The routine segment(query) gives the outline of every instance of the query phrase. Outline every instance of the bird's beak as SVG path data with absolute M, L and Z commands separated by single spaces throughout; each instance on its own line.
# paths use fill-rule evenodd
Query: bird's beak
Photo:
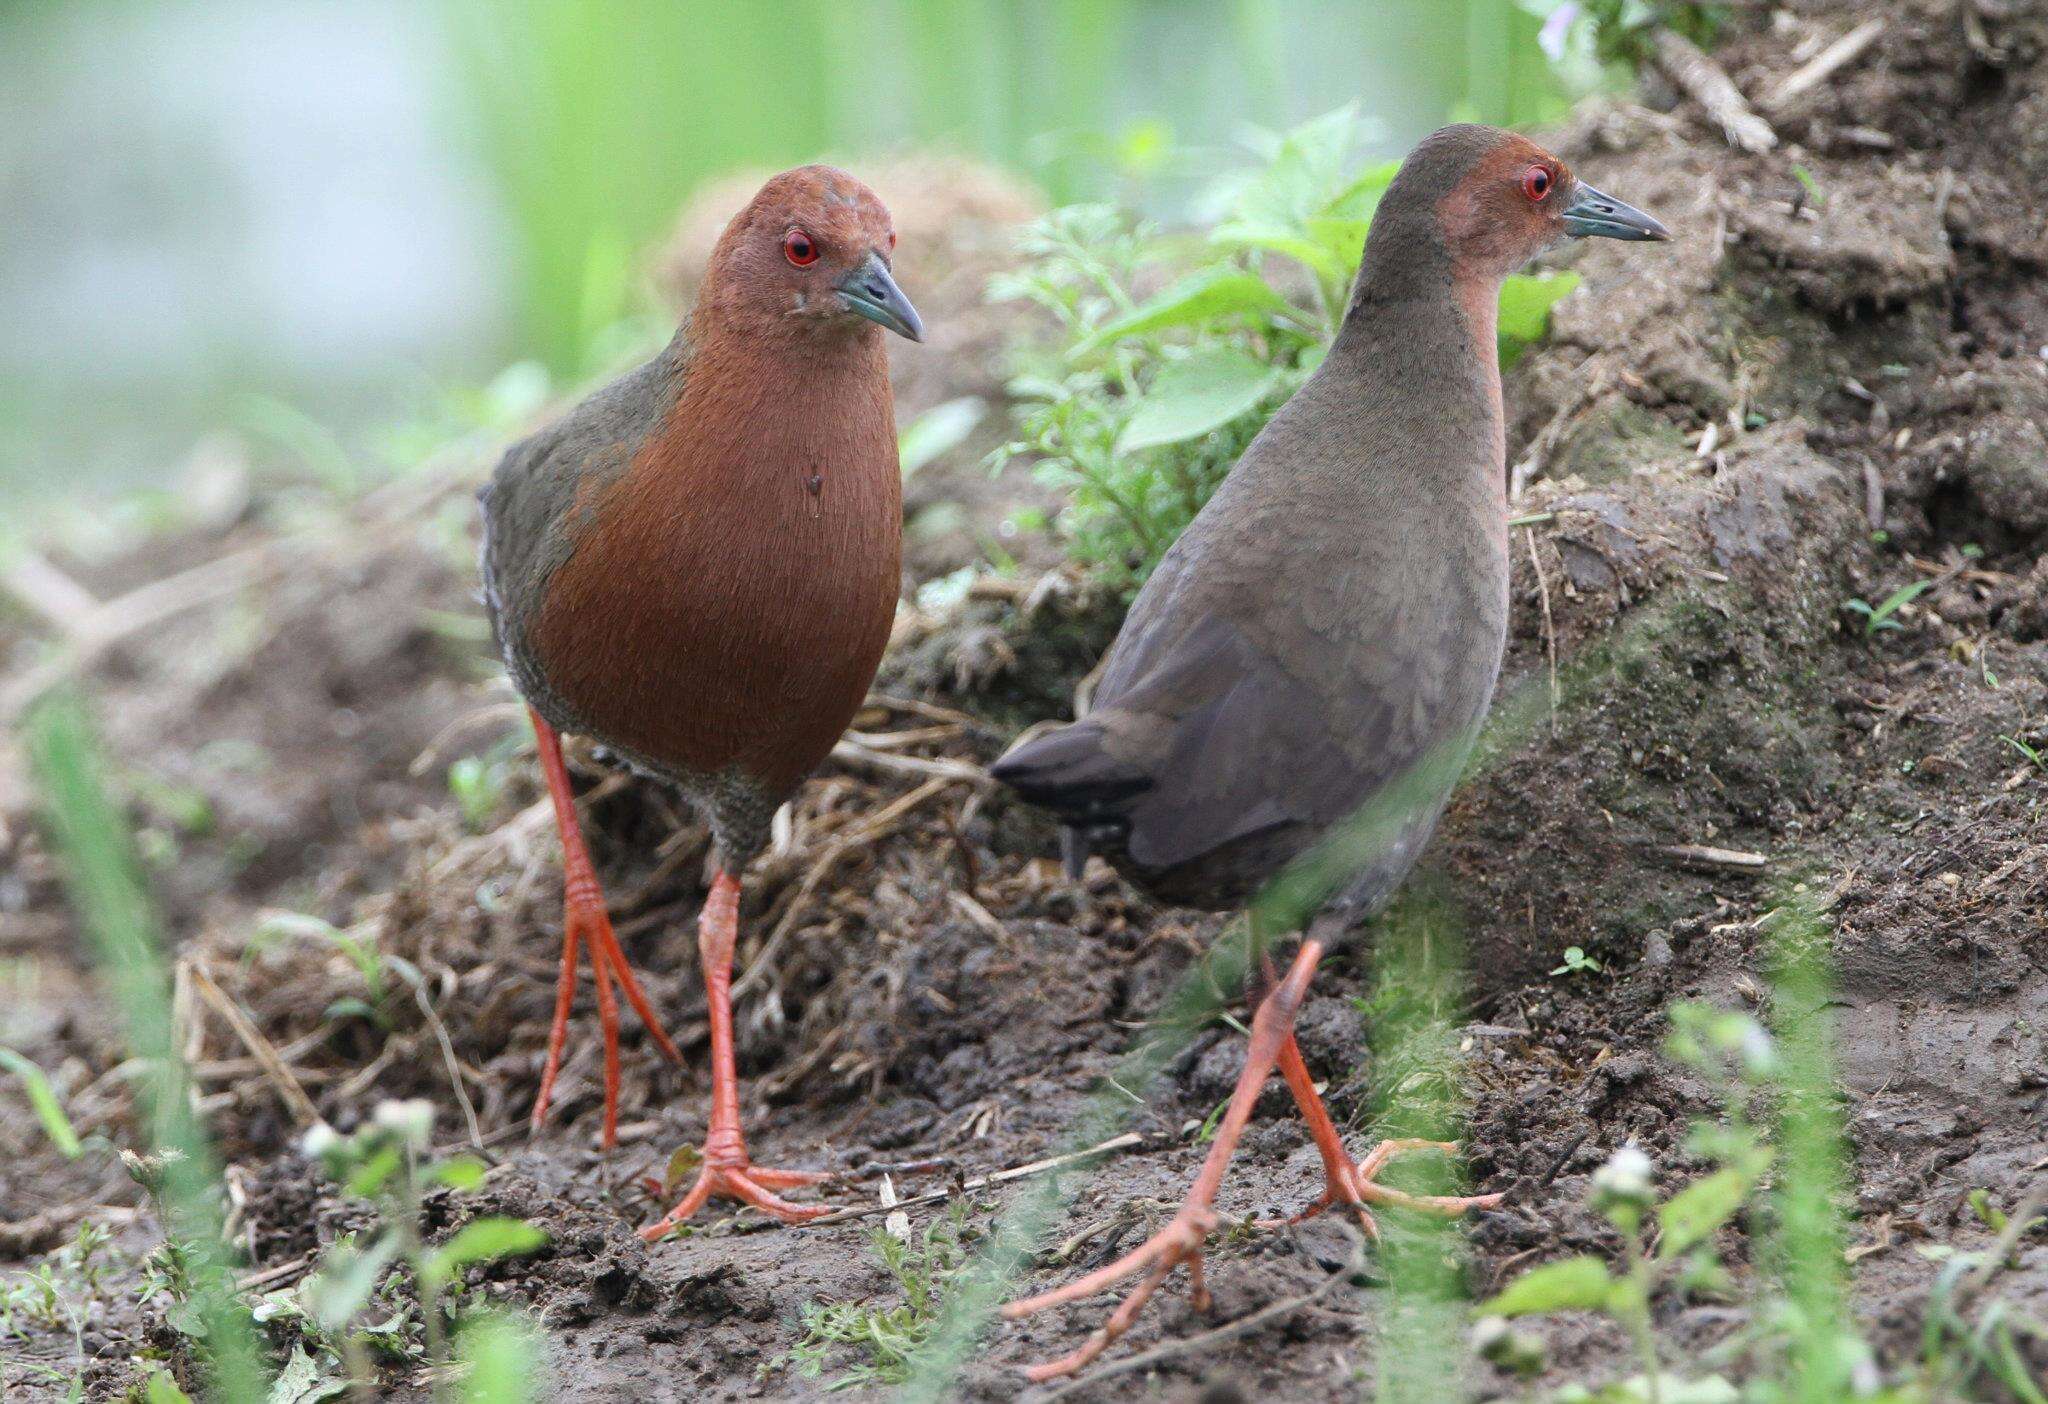
M 897 284 L 879 254 L 872 252 L 863 263 L 838 284 L 838 291 L 848 310 L 914 342 L 922 342 L 924 334 L 921 317 Z
M 1670 238 L 1669 230 L 1654 217 L 1581 182 L 1562 216 L 1563 228 L 1572 237 L 1604 237 L 1635 241 L 1647 240 L 1664 241 Z

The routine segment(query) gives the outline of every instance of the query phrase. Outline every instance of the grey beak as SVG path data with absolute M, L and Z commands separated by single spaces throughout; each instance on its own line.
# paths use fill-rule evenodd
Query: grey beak
M 1563 228 L 1572 237 L 1603 237 L 1636 241 L 1645 240 L 1664 241 L 1670 238 L 1669 231 L 1656 218 L 1581 182 L 1562 216 Z
M 838 291 L 848 310 L 901 335 L 914 342 L 922 342 L 924 333 L 921 318 L 895 281 L 879 253 L 871 253 L 863 263 L 838 284 Z

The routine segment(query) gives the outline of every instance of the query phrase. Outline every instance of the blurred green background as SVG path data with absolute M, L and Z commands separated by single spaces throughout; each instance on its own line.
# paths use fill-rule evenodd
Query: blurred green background
M 694 187 L 733 168 L 933 147 L 986 157 L 1028 175 L 1056 201 L 1131 190 L 1170 220 L 1248 123 L 1280 128 L 1354 100 L 1375 123 L 1382 157 L 1453 117 L 1523 125 L 1556 115 L 1564 101 L 1535 42 L 1539 21 L 1513 0 L 937 0 L 594 0 L 194 0 L 190 3 L 0 1 L 0 492 L 11 505 L 161 481 L 210 428 L 236 428 L 255 441 L 318 438 L 343 459 L 398 423 L 429 420 L 452 387 L 482 384 L 507 363 L 535 359 L 561 381 L 590 373 L 620 349 L 602 330 L 653 306 L 646 258 Z

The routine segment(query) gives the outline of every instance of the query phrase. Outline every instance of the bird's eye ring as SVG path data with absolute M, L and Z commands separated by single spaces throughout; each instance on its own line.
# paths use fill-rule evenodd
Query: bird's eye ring
M 807 233 L 800 229 L 792 228 L 786 234 L 783 241 L 783 249 L 786 257 L 793 266 L 804 267 L 816 262 L 819 256 L 817 246 Z
M 889 249 L 893 252 L 897 245 L 898 239 L 897 233 L 892 230 L 889 235 L 888 241 Z
M 1547 168 L 1539 164 L 1531 166 L 1524 174 L 1522 182 L 1523 193 L 1532 202 L 1541 202 L 1549 192 L 1553 183 L 1553 177 Z

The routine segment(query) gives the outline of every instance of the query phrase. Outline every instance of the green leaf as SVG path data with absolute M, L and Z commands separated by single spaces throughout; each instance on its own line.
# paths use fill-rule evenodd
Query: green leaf
M 272 1384 L 266 1404 L 314 1404 L 337 1395 L 347 1388 L 347 1382 L 339 1379 L 321 1380 L 318 1366 L 302 1345 L 298 1345 Z
M 1740 1208 L 1750 1188 L 1748 1177 L 1736 1169 L 1724 1168 L 1694 1182 L 1665 1202 L 1657 1211 L 1663 1234 L 1658 1253 L 1661 1259 L 1671 1259 L 1708 1238 Z
M 524 1320 L 494 1311 L 471 1319 L 463 1325 L 457 1343 L 458 1357 L 466 1368 L 459 1397 L 466 1404 L 522 1404 L 534 1398 L 540 1369 L 540 1353 L 533 1329 Z
M 906 479 L 935 459 L 957 447 L 973 432 L 986 414 L 987 404 L 979 397 L 967 396 L 944 402 L 923 414 L 904 428 L 899 435 L 900 474 Z
M 395 1235 L 385 1234 L 364 1251 L 353 1244 L 338 1244 L 327 1253 L 317 1274 L 303 1288 L 300 1295 L 308 1313 L 327 1331 L 340 1331 L 367 1302 L 399 1247 Z
M 1069 358 L 1079 359 L 1122 338 L 1236 315 L 1265 314 L 1291 309 L 1288 301 L 1257 275 L 1236 268 L 1220 266 L 1200 270 L 1174 284 L 1132 312 L 1102 325 L 1075 347 Z
M 1279 254 L 1302 263 L 1319 276 L 1332 279 L 1344 276 L 1357 268 L 1357 258 L 1353 257 L 1347 265 L 1333 253 L 1327 242 L 1313 227 L 1314 221 L 1305 221 L 1299 232 L 1275 225 L 1242 221 L 1234 221 L 1217 227 L 1211 234 L 1211 242 L 1222 248 L 1256 249 Z M 1361 232 L 1359 247 L 1363 248 L 1363 236 Z
M 396 1147 L 387 1145 L 368 1158 L 351 1174 L 344 1187 L 346 1193 L 354 1197 L 368 1198 L 374 1196 L 400 1167 L 400 1152 Z
M 1323 213 L 1330 216 L 1369 221 L 1386 191 L 1399 171 L 1402 162 L 1393 160 L 1370 167 L 1329 201 Z
M 36 1063 L 11 1049 L 0 1047 L 0 1068 L 12 1073 L 21 1085 L 48 1138 L 67 1159 L 77 1159 L 82 1153 L 81 1143 L 49 1079 Z
M 1505 280 L 1501 289 L 1498 332 L 1503 343 L 1525 345 L 1541 340 L 1547 332 L 1551 310 L 1554 304 L 1578 286 L 1581 280 L 1576 272 L 1564 272 L 1545 276 L 1514 274 Z
M 428 1167 L 424 1176 L 428 1182 L 444 1185 L 461 1192 L 473 1191 L 481 1186 L 486 1174 L 486 1165 L 475 1157 L 462 1156 Z
M 1543 1312 L 1578 1309 L 1597 1309 L 1605 1304 L 1615 1283 L 1602 1260 L 1589 1256 L 1580 1256 L 1541 1265 L 1520 1276 L 1493 1298 L 1478 1308 L 1479 1315 L 1517 1316 Z
M 145 1386 L 144 1396 L 148 1404 L 194 1404 L 189 1395 L 185 1393 L 167 1373 L 158 1370 L 150 1376 Z
M 477 1219 L 463 1228 L 447 1243 L 426 1258 L 426 1272 L 438 1280 L 447 1281 L 468 1265 L 532 1253 L 549 1243 L 548 1236 L 542 1229 L 525 1221 L 506 1217 Z
M 1259 143 L 1269 162 L 1237 191 L 1230 210 L 1232 223 L 1284 232 L 1300 232 L 1311 215 L 1323 212 L 1349 188 L 1344 182 L 1344 169 L 1364 130 L 1355 105 L 1349 105 L 1302 124 L 1277 139 L 1269 137 Z
M 1232 346 L 1214 346 L 1167 365 L 1138 402 L 1138 407 L 1117 438 L 1117 452 L 1127 452 L 1195 438 L 1232 421 L 1253 408 L 1271 391 L 1279 376 L 1279 370 Z
M 1338 276 L 1348 280 L 1359 267 L 1370 225 L 1370 219 L 1330 216 L 1315 216 L 1308 221 L 1308 229 L 1327 255 L 1328 263 L 1335 269 Z

